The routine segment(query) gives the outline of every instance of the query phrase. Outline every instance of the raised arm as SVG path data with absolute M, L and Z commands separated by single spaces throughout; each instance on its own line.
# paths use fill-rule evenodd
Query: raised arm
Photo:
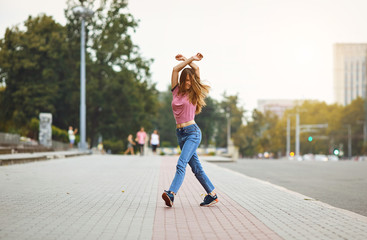
M 180 63 L 173 68 L 171 82 L 171 88 L 174 88 L 178 83 L 178 73 L 187 65 L 188 65 L 194 69 L 198 77 L 200 77 L 199 67 L 195 64 L 194 65 L 193 61 L 199 61 L 203 58 L 202 54 L 199 53 L 194 56 L 189 58 L 190 59 L 186 59 L 183 55 L 179 54 L 176 57 L 176 59 L 183 62 Z
M 199 78 L 200 80 L 200 71 L 198 66 L 193 62 L 192 62 L 188 64 L 190 65 L 189 66 L 193 69 L 194 69 L 195 73 Z M 180 54 L 176 56 L 176 60 L 183 61 L 187 60 L 185 59 L 187 58 Z M 202 54 L 198 53 L 194 58 L 196 57 L 197 58 L 201 60 L 203 58 Z

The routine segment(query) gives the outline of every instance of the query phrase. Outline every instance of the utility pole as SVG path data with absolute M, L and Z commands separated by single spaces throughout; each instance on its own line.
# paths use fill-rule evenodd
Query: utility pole
M 300 126 L 299 128 L 300 118 L 299 113 L 297 113 L 296 116 L 296 139 L 295 150 L 295 154 L 297 158 L 300 156 Z
M 290 117 L 288 117 L 287 120 L 287 136 L 286 151 L 286 156 L 289 157 L 290 155 Z
M 347 125 L 348 129 L 348 158 L 351 159 L 352 157 L 352 148 L 351 133 L 351 125 L 349 124 Z

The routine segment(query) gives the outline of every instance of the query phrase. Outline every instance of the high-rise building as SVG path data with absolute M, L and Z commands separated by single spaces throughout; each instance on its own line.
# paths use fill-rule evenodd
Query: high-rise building
M 365 99 L 366 95 L 366 87 L 367 89 L 366 80 L 367 48 L 367 43 L 361 44 L 334 44 L 334 94 L 336 102 L 343 105 L 347 105 L 359 96 Z

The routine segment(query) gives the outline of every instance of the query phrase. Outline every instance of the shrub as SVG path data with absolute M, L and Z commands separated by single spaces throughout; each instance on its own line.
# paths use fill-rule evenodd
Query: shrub
M 160 147 L 164 147 L 162 148 L 167 147 L 172 147 L 172 144 L 168 141 L 162 141 L 160 145 Z
M 67 130 L 64 130 L 52 125 L 52 139 L 55 140 L 64 142 L 68 142 L 68 134 Z
M 104 140 L 103 143 L 104 148 L 107 153 L 109 149 L 110 150 L 112 154 L 122 154 L 124 151 L 124 144 L 122 140 L 115 141 L 111 140 Z
M 23 132 L 21 134 L 34 139 L 38 139 L 39 129 L 39 119 L 33 117 L 26 127 L 26 130 Z M 68 134 L 67 130 L 64 130 L 52 125 L 52 139 L 55 140 L 63 142 L 67 142 L 69 141 L 68 136 Z M 77 142 L 78 141 L 78 137 L 76 137 Z

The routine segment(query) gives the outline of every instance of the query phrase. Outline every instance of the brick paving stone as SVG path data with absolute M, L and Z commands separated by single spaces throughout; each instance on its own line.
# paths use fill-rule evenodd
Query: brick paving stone
M 166 207 L 164 201 L 160 198 L 163 190 L 168 190 L 170 184 L 174 176 L 177 157 L 171 157 L 167 158 L 163 158 L 160 172 L 159 189 L 157 196 L 157 204 L 154 224 L 153 239 L 281 239 L 277 234 L 266 226 L 244 208 L 235 202 L 229 197 L 219 188 L 216 189 L 221 202 L 211 207 L 200 207 L 199 205 L 204 197 L 205 192 L 191 171 L 190 166 L 187 167 L 185 179 L 183 184 L 175 198 L 174 205 L 172 208 Z M 207 175 L 212 178 L 212 172 Z
M 18 165 L 4 166 L 0 167 L 0 239 L 127 239 L 149 239 L 152 235 L 159 175 L 160 157 L 151 157 L 99 155 L 79 157 Z
M 344 210 L 338 209 L 278 186 L 226 169 L 210 163 L 202 163 L 217 188 L 222 192 L 228 195 L 233 200 L 252 214 L 280 236 L 285 239 L 367 239 L 367 218 Z

